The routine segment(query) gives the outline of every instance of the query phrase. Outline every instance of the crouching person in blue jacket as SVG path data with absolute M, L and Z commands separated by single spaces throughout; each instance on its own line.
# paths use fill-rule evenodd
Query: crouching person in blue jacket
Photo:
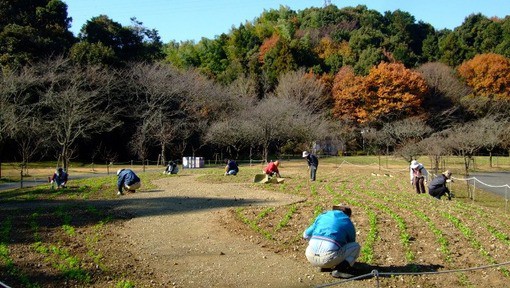
M 125 190 L 134 193 L 135 191 L 141 187 L 141 181 L 140 179 L 132 170 L 128 169 L 119 169 L 117 172 L 118 179 L 117 183 L 118 191 L 117 195 L 123 195 L 123 190 Z
M 316 218 L 313 224 L 304 231 L 303 238 L 309 241 L 305 255 L 312 266 L 319 267 L 321 272 L 331 270 L 331 275 L 336 278 L 348 278 L 353 277 L 353 266 L 360 253 L 360 246 L 356 241 L 356 231 L 354 225 L 350 219 L 352 212 L 349 207 L 341 205 L 334 205 L 332 210 L 323 213 Z

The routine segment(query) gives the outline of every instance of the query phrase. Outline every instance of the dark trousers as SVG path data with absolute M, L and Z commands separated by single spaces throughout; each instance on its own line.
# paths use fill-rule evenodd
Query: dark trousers
M 449 189 L 446 187 L 438 187 L 440 188 L 430 189 L 429 190 L 429 194 L 434 197 L 438 199 L 440 199 L 443 195 L 448 194 L 448 198 L 451 199 L 451 195 Z
M 317 167 L 312 165 L 310 167 L 310 177 L 311 181 L 315 181 L 316 179 L 316 177 Z
M 424 177 L 414 177 L 414 183 L 413 183 L 415 187 L 416 191 L 418 194 L 422 193 L 426 193 L 424 182 L 425 181 Z

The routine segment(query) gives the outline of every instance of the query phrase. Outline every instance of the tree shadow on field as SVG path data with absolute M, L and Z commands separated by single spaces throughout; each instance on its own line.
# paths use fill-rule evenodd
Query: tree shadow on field
M 83 227 L 93 225 L 105 219 L 116 220 L 165 215 L 181 214 L 199 211 L 206 211 L 214 209 L 247 206 L 270 205 L 277 200 L 230 197 L 219 198 L 215 197 L 157 197 L 140 199 L 136 198 L 129 198 L 129 193 L 124 196 L 109 200 L 58 199 L 34 200 L 20 200 L 0 201 L 0 223 L 12 223 L 12 227 L 25 227 L 17 231 L 25 236 L 19 235 L 18 241 L 23 241 L 32 238 L 30 228 L 34 220 L 42 227 L 51 228 L 59 227 L 67 222 L 74 227 Z M 159 190 L 150 190 L 150 194 Z

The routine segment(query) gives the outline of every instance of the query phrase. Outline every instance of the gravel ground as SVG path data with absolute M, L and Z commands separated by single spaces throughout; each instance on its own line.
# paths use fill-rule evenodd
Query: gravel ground
M 207 184 L 196 181 L 195 176 L 184 175 L 159 180 L 155 183 L 163 189 L 125 195 L 117 209 L 124 209 L 135 215 L 117 232 L 129 241 L 134 250 L 130 252 L 147 261 L 162 279 L 157 281 L 173 287 L 308 287 L 334 280 L 328 273 L 319 273 L 304 261 L 304 251 L 297 251 L 296 259 L 281 256 L 258 245 L 231 230 L 225 228 L 228 208 L 256 205 L 268 206 L 289 204 L 303 200 L 297 196 L 250 189 L 239 184 L 230 183 L 216 184 Z

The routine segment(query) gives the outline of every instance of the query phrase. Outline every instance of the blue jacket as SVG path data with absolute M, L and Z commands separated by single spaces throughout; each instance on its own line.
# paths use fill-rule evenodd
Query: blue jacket
M 122 191 L 122 188 L 126 185 L 131 185 L 135 183 L 140 182 L 140 179 L 132 170 L 128 169 L 124 169 L 119 173 L 118 178 L 117 187 L 118 185 L 118 191 Z
M 336 244 L 341 247 L 348 243 L 356 242 L 356 235 L 355 228 L 349 217 L 341 211 L 337 210 L 330 210 L 318 216 L 312 225 L 305 230 L 304 235 L 305 238 L 319 239 L 328 241 Z

